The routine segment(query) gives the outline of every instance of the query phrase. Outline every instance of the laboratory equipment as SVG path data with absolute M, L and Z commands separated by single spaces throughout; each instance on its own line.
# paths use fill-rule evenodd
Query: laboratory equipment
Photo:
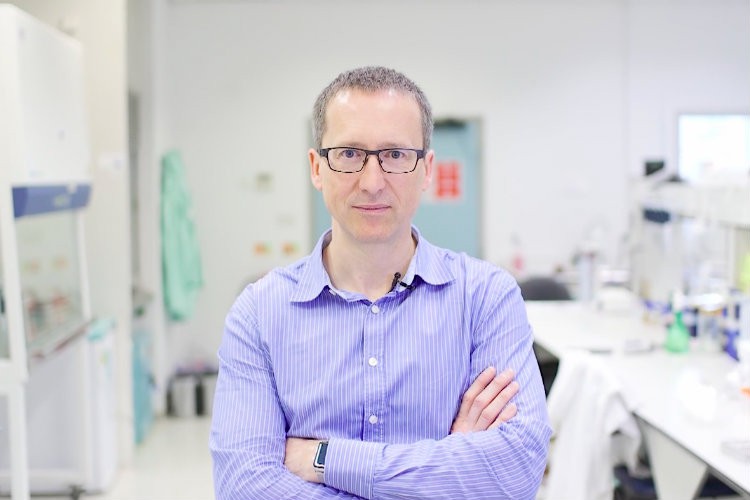
M 82 44 L 41 22 L 14 6 L 0 3 L 0 217 L 0 288 L 2 292 L 0 323 L 0 405 L 0 491 L 10 490 L 12 500 L 27 500 L 32 492 L 75 492 L 104 489 L 113 478 L 116 465 L 113 356 L 112 327 L 92 324 L 87 274 L 82 213 L 91 197 L 90 160 L 85 104 Z

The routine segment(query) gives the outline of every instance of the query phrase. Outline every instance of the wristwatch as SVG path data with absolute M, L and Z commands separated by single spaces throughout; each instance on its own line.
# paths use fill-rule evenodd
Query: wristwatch
M 323 475 L 325 468 L 325 461 L 328 443 L 328 441 L 319 441 L 317 449 L 314 458 L 313 463 L 313 467 L 317 473 Z

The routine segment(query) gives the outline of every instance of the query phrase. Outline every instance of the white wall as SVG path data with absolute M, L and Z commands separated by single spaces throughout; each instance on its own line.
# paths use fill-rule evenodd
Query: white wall
M 664 158 L 670 171 L 677 172 L 677 117 L 679 113 L 694 112 L 750 112 L 750 2 L 746 0 L 722 0 L 718 2 L 707 2 L 699 0 L 684 0 L 680 2 L 639 0 L 630 2 L 627 68 L 628 72 L 628 129 L 629 171 L 634 174 L 641 173 L 643 160 L 647 158 Z
M 156 68 L 164 77 L 163 120 L 174 146 L 182 151 L 193 196 L 206 280 L 195 318 L 167 332 L 172 362 L 195 357 L 214 358 L 226 311 L 243 283 L 272 267 L 310 251 L 310 192 L 306 163 L 310 109 L 317 93 L 340 71 L 365 64 L 383 64 L 402 70 L 423 87 L 438 116 L 478 116 L 484 120 L 484 258 L 505 265 L 511 253 L 510 236 L 519 234 L 530 272 L 549 272 L 556 264 L 567 264 L 580 241 L 596 227 L 602 230 L 607 258 L 613 260 L 628 223 L 628 182 L 644 157 L 670 155 L 671 124 L 676 108 L 747 109 L 750 84 L 750 3 L 741 0 L 697 1 L 602 0 L 466 2 L 416 0 L 372 3 L 327 0 L 286 2 L 170 2 L 163 7 L 163 64 Z M 271 190 L 257 189 L 256 178 L 264 172 L 272 175 Z M 298 255 L 285 258 L 279 248 L 287 241 L 299 246 Z M 269 243 L 271 254 L 254 255 L 257 242 Z
M 163 303 L 161 273 L 159 192 L 160 188 L 160 151 L 164 151 L 169 145 L 169 132 L 165 124 L 164 74 L 159 70 L 165 45 L 163 23 L 165 0 L 128 0 L 128 91 L 137 96 L 137 116 L 131 116 L 131 147 L 135 152 L 134 163 L 130 166 L 136 174 L 137 207 L 135 224 L 140 235 L 134 247 L 138 264 L 133 271 L 134 286 L 151 296 L 151 301 L 145 305 L 144 315 L 134 321 L 134 328 L 152 333 L 151 351 L 156 389 L 153 400 L 155 411 L 159 414 L 164 413 L 166 405 L 165 396 L 171 362 L 168 356 L 165 317 Z
M 121 462 L 128 462 L 132 456 L 133 444 L 130 323 L 131 318 L 130 223 L 128 197 L 129 190 L 126 158 L 127 146 L 126 126 L 125 53 L 125 0 L 60 0 L 52 2 L 45 0 L 22 0 L 12 2 L 30 14 L 52 26 L 63 29 L 81 41 L 84 48 L 84 74 L 91 147 L 92 200 L 85 213 L 86 249 L 89 266 L 92 312 L 99 317 L 113 317 L 116 322 L 115 340 L 117 348 L 119 444 Z

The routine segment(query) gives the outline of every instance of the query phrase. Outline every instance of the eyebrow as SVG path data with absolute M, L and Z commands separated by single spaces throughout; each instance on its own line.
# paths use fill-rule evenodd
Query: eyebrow
M 412 149 L 412 146 L 408 146 L 400 144 L 393 142 L 388 142 L 380 144 L 376 149 Z M 349 142 L 344 145 L 340 146 L 332 146 L 335 147 L 347 147 L 370 150 L 371 149 L 362 143 L 358 142 Z

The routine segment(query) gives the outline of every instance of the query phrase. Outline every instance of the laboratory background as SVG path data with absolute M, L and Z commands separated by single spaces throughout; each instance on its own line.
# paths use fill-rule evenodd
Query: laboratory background
M 271 269 L 307 255 L 329 221 L 308 176 L 312 104 L 319 91 L 341 71 L 364 65 L 384 65 L 404 72 L 426 91 L 435 115 L 436 176 L 415 221 L 429 240 L 505 267 L 517 278 L 525 298 L 555 435 L 539 500 L 750 498 L 750 0 L 312 0 L 21 0 L 0 5 L 0 497 L 196 500 L 213 498 L 208 440 L 217 351 L 227 310 L 242 289 Z

